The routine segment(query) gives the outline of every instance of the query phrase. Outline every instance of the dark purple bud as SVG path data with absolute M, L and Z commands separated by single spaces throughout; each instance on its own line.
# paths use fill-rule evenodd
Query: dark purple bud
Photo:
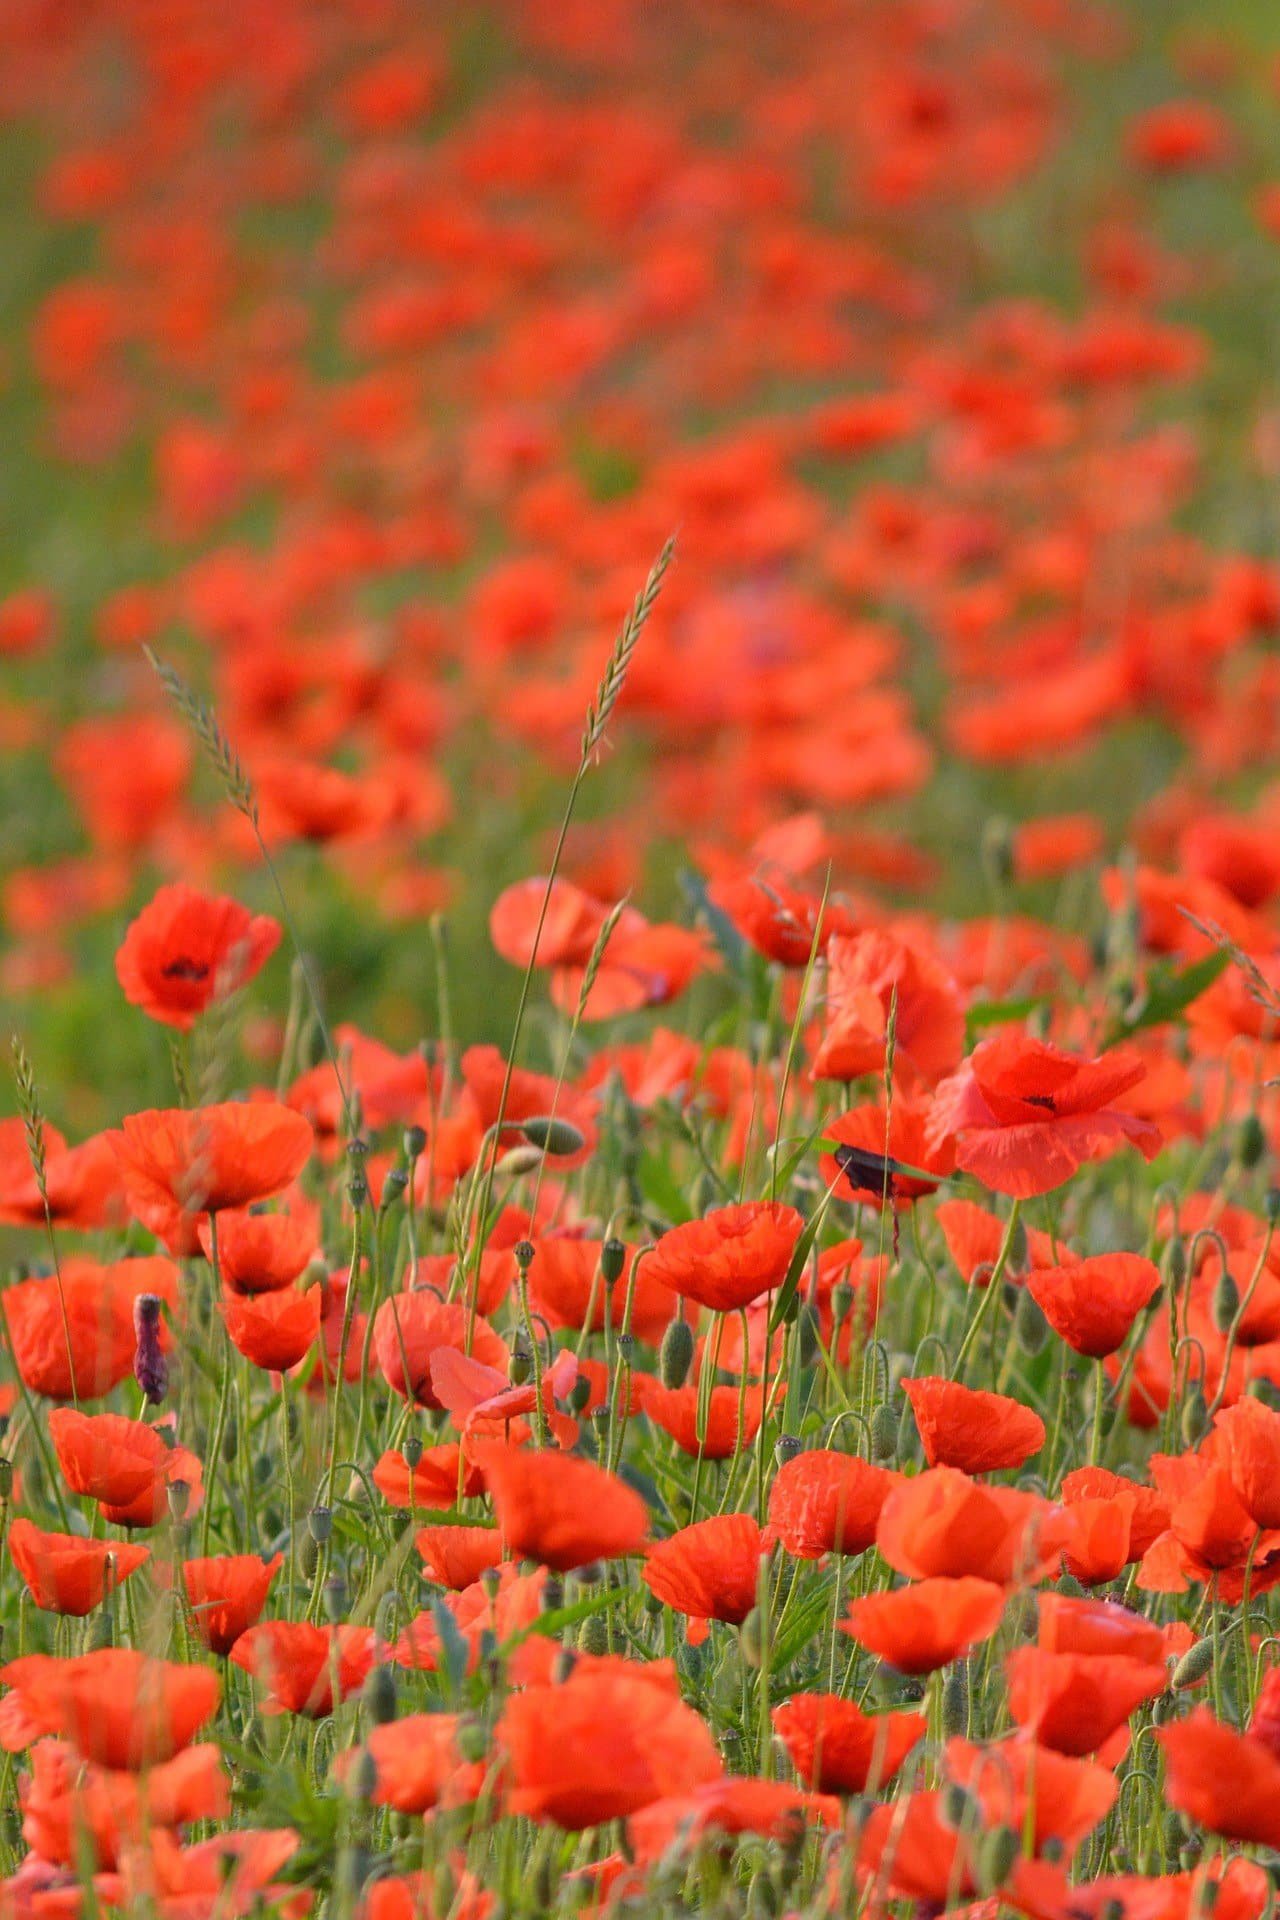
M 134 1374 L 146 1400 L 158 1405 L 165 1398 L 168 1382 L 168 1366 L 160 1345 L 161 1300 L 153 1294 L 140 1294 L 135 1298 L 133 1312 L 136 1343 L 134 1362 Z

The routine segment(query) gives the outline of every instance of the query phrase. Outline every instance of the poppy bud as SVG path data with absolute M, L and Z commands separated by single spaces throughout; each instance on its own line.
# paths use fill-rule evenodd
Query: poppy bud
M 411 1472 L 416 1469 L 420 1462 L 424 1451 L 424 1443 L 418 1435 L 410 1435 L 405 1441 L 402 1449 L 404 1458 Z
M 986 821 L 981 837 L 981 857 L 983 869 L 990 884 L 998 891 L 1003 891 L 1014 878 L 1014 855 L 1013 830 L 1009 821 L 998 815 Z
M 1259 1164 L 1267 1149 L 1266 1136 L 1257 1112 L 1251 1112 L 1244 1117 L 1239 1126 L 1235 1148 L 1235 1158 L 1242 1168 L 1251 1169 Z
M 753 1607 L 738 1627 L 738 1637 L 741 1656 L 745 1665 L 757 1670 L 762 1667 L 765 1649 L 762 1617 L 758 1607 Z
M 636 1336 L 627 1330 L 618 1334 L 616 1343 L 620 1362 L 627 1367 L 633 1367 L 636 1344 Z
M 1207 1405 L 1203 1392 L 1198 1385 L 1194 1385 L 1187 1394 L 1180 1417 L 1180 1429 L 1183 1440 L 1189 1446 L 1195 1445 L 1203 1435 L 1207 1422 Z
M 600 1267 L 602 1278 L 606 1286 L 611 1287 L 621 1279 L 626 1260 L 626 1246 L 614 1237 L 604 1241 L 600 1255 Z
M 366 1176 L 362 1168 L 353 1172 L 348 1182 L 347 1192 L 350 1205 L 355 1212 L 360 1212 L 369 1201 L 369 1188 Z
M 855 1289 L 846 1281 L 841 1281 L 833 1288 L 831 1296 L 831 1308 L 833 1323 L 836 1328 L 842 1325 L 852 1309 L 855 1297 Z
M 1041 1309 L 1029 1291 L 1022 1288 L 1014 1317 L 1014 1336 L 1023 1351 L 1032 1355 L 1042 1350 L 1048 1337 L 1048 1323 Z
M 371 1670 L 364 1688 L 364 1701 L 371 1720 L 379 1726 L 393 1722 L 397 1716 L 397 1693 L 394 1675 L 387 1665 L 378 1665 Z
M 781 1469 L 804 1450 L 803 1441 L 795 1435 L 782 1434 L 777 1441 L 774 1449 L 776 1465 Z
M 347 1609 L 348 1595 L 347 1581 L 341 1572 L 334 1572 L 325 1580 L 323 1592 L 325 1611 L 331 1623 L 337 1625 L 343 1618 Z
M 898 1428 L 898 1420 L 890 1403 L 886 1400 L 874 1408 L 870 1420 L 870 1451 L 873 1461 L 882 1462 L 892 1459 L 896 1451 Z
M 235 1415 L 231 1413 L 227 1420 L 222 1439 L 221 1451 L 224 1462 L 230 1465 L 236 1462 L 239 1452 L 239 1440 L 238 1425 Z
M 577 1655 L 567 1647 L 561 1647 L 555 1655 L 552 1666 L 552 1679 L 557 1684 L 562 1684 L 570 1678 L 577 1663 Z
M 511 1148 L 502 1155 L 497 1164 L 497 1171 L 505 1178 L 513 1180 L 535 1172 L 543 1165 L 544 1157 L 541 1149 L 526 1143 Z
M 695 1341 L 693 1330 L 684 1319 L 678 1317 L 668 1324 L 661 1343 L 659 1369 L 663 1387 L 676 1390 L 684 1384 L 694 1357 Z
M 993 1895 L 1004 1885 L 1019 1855 L 1020 1841 L 1018 1833 L 1010 1826 L 998 1826 L 984 1834 L 978 1844 L 975 1859 L 976 1876 L 980 1890 L 989 1896 Z
M 185 1518 L 189 1507 L 191 1490 L 188 1483 L 179 1478 L 168 1482 L 166 1490 L 168 1507 L 172 1520 L 179 1525 Z
M 1080 1581 L 1072 1573 L 1064 1572 L 1056 1583 L 1057 1591 L 1072 1599 L 1084 1597 L 1084 1588 Z
M 299 1544 L 299 1563 L 304 1577 L 311 1580 L 318 1567 L 321 1551 L 310 1532 L 302 1534 Z
M 466 1719 L 458 1727 L 456 1737 L 457 1750 L 460 1756 L 465 1762 L 473 1764 L 483 1760 L 487 1751 L 488 1743 L 483 1725 L 478 1720 Z
M 134 1374 L 145 1400 L 158 1405 L 165 1397 L 168 1381 L 168 1366 L 160 1345 L 161 1302 L 158 1296 L 148 1293 L 136 1295 L 133 1306 L 133 1319 L 135 1338 Z
M 421 1157 L 427 1147 L 427 1134 L 421 1126 L 411 1125 L 404 1130 L 402 1145 L 406 1158 L 411 1162 Z
M 384 1180 L 381 1197 L 381 1207 L 386 1210 L 402 1197 L 408 1185 L 408 1172 L 400 1167 L 394 1167 L 388 1171 Z
M 800 1309 L 797 1321 L 797 1338 L 800 1361 L 804 1365 L 810 1365 L 816 1357 L 821 1339 L 819 1318 L 816 1307 L 806 1302 Z
M 526 1140 L 543 1151 L 554 1156 L 568 1156 L 580 1152 L 585 1144 L 585 1137 L 579 1129 L 570 1122 L 556 1116 L 534 1116 L 520 1122 L 519 1127 Z
M 607 1654 L 609 1650 L 609 1636 L 608 1623 L 602 1614 L 590 1615 L 582 1621 L 578 1636 L 578 1649 L 589 1655 L 598 1657 Z
M 0 1501 L 8 1501 L 12 1492 L 14 1473 L 12 1461 L 6 1457 L 0 1455 Z
M 493 1567 L 487 1567 L 480 1573 L 480 1582 L 488 1598 L 492 1599 L 496 1596 L 499 1586 L 500 1577 L 497 1569 Z
M 1220 1274 L 1215 1286 L 1212 1301 L 1212 1312 L 1213 1324 L 1219 1333 L 1225 1334 L 1230 1330 L 1240 1305 L 1239 1289 L 1230 1271 L 1224 1268 Z
M 518 1386 L 524 1385 L 530 1379 L 533 1369 L 533 1360 L 526 1344 L 520 1341 L 513 1345 L 508 1364 L 508 1377 L 511 1384 Z
M 952 1781 L 942 1787 L 939 1804 L 939 1816 L 943 1825 L 953 1831 L 959 1831 L 966 1828 L 973 1829 L 981 1825 L 981 1809 L 974 1797 L 959 1783 Z
M 1272 1187 L 1267 1190 L 1263 1200 L 1263 1213 L 1269 1224 L 1274 1225 L 1280 1223 L 1280 1189 Z
M 942 1695 L 942 1718 L 944 1731 L 948 1737 L 963 1737 L 967 1735 L 969 1719 L 969 1691 L 967 1667 L 965 1661 L 955 1661 L 945 1676 Z
M 526 1276 L 532 1264 L 536 1250 L 532 1242 L 526 1239 L 522 1239 L 516 1243 L 512 1252 L 521 1276 Z
M 369 1802 L 377 1785 L 377 1765 L 371 1752 L 365 1747 L 359 1751 L 345 1782 L 348 1795 L 355 1802 L 365 1804 Z
M 575 1381 L 568 1397 L 568 1404 L 574 1414 L 582 1414 L 586 1409 L 591 1397 L 591 1381 L 584 1376 Z
M 319 1505 L 312 1509 L 308 1516 L 308 1526 L 311 1537 L 317 1545 L 323 1545 L 329 1541 L 332 1531 L 332 1511 L 327 1506 Z
M 1170 1291 L 1177 1292 L 1185 1282 L 1187 1269 L 1187 1261 L 1185 1244 L 1180 1235 L 1174 1235 L 1167 1244 L 1161 1262 L 1162 1276 Z
M 1212 1669 L 1215 1651 L 1213 1637 L 1209 1636 L 1198 1641 L 1186 1651 L 1174 1668 L 1171 1683 L 1174 1689 L 1181 1690 L 1191 1687 L 1204 1678 Z

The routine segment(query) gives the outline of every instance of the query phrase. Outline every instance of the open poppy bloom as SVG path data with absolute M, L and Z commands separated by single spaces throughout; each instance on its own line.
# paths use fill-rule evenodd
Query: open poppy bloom
M 124 1217 L 120 1172 L 110 1134 L 96 1134 L 76 1147 L 70 1147 L 61 1133 L 46 1122 L 42 1130 L 46 1157 L 44 1191 L 40 1190 L 31 1161 L 24 1123 L 21 1118 L 0 1119 L 0 1224 L 43 1226 L 48 1217 L 53 1224 L 82 1229 L 95 1229 Z
M 995 1191 L 1023 1198 L 1047 1192 L 1065 1183 L 1084 1162 L 1104 1157 L 1127 1142 L 1136 1145 L 1147 1159 L 1153 1158 L 1163 1142 L 1158 1127 L 1115 1104 L 1146 1074 L 1145 1062 L 1135 1049 L 1122 1047 L 1090 1060 L 1023 1033 L 1009 1029 L 980 1042 L 957 1073 L 938 1087 L 929 1131 L 933 1145 L 955 1141 L 955 1164 Z
M 74 1871 L 86 1845 L 96 1869 L 113 1870 L 128 1847 L 158 1829 L 175 1829 L 201 1819 L 225 1819 L 230 1809 L 230 1792 L 219 1746 L 211 1742 L 188 1746 L 164 1763 L 149 1765 L 144 1772 L 122 1771 L 88 1764 L 69 1742 L 51 1737 L 39 1739 L 29 1751 L 30 1775 L 19 1788 L 24 1838 L 40 1861 Z
M 463 1455 L 461 1447 L 452 1442 L 422 1450 L 412 1469 L 404 1454 L 393 1450 L 384 1453 L 374 1466 L 372 1477 L 374 1484 L 391 1505 L 401 1508 L 421 1508 L 427 1510 L 444 1510 L 454 1507 L 460 1492 L 470 1499 L 483 1491 L 484 1481 L 478 1466 Z
M 506 1344 L 487 1322 L 458 1301 L 442 1301 L 429 1290 L 412 1289 L 394 1294 L 382 1303 L 374 1318 L 373 1349 L 380 1369 L 391 1391 L 424 1407 L 443 1410 L 431 1379 L 431 1359 L 441 1348 L 450 1348 L 491 1369 L 505 1371 L 510 1361 Z
M 894 1068 L 906 1087 L 931 1086 L 958 1066 L 964 1049 L 964 1008 L 960 991 L 946 968 L 929 954 L 886 931 L 875 929 L 850 937 L 836 936 L 828 944 L 827 1028 L 811 1065 L 815 1078 L 846 1081 L 883 1072 L 890 1017 L 894 1027 Z
M 642 1498 L 625 1482 L 590 1461 L 571 1455 L 545 1451 L 528 1451 L 489 1442 L 475 1448 L 475 1456 L 490 1495 L 500 1531 L 513 1555 L 561 1571 L 643 1551 L 649 1514 Z
M 1005 1826 L 1028 1836 L 1037 1852 L 1054 1839 L 1072 1853 L 1094 1827 L 1108 1815 L 1120 1791 L 1114 1772 L 1096 1763 L 1068 1757 L 1017 1734 L 983 1746 L 955 1737 L 946 1743 L 945 1760 L 947 1775 L 976 1796 L 988 1827 Z
M 161 887 L 148 905 L 131 924 L 116 955 L 116 973 L 127 999 L 155 1020 L 179 1029 L 187 1029 L 210 1004 L 239 990 L 257 974 L 280 942 L 281 926 L 269 916 L 253 916 L 232 898 L 203 894 L 181 883 Z
M 445 1713 L 417 1713 L 368 1729 L 363 1749 L 374 1763 L 374 1784 L 371 1795 L 372 1805 L 388 1807 L 401 1814 L 423 1815 L 442 1802 L 455 1806 L 477 1797 L 484 1780 L 483 1763 L 464 1764 L 457 1747 L 459 1716 Z M 336 1778 L 343 1780 L 359 1756 L 351 1749 L 335 1762 Z
M 1157 1265 L 1137 1254 L 1115 1253 L 1037 1269 L 1028 1275 L 1027 1288 L 1051 1325 L 1073 1350 L 1092 1358 L 1101 1358 L 1116 1352 L 1127 1337 L 1139 1313 L 1147 1306 L 1161 1285 Z
M 151 1110 L 126 1117 L 113 1141 L 129 1208 L 135 1217 L 177 1251 L 192 1253 L 198 1250 L 198 1216 L 247 1206 L 283 1191 L 300 1173 L 312 1151 L 313 1133 L 304 1117 L 270 1099 L 185 1109 Z
M 933 1142 L 927 1133 L 931 1108 L 925 1096 L 896 1093 L 889 1110 L 872 1101 L 850 1109 L 826 1125 L 826 1136 L 838 1144 L 835 1153 L 823 1153 L 818 1164 L 823 1180 L 842 1197 L 873 1206 L 907 1207 L 931 1192 L 954 1170 L 955 1154 L 951 1141 Z
M 1243 1734 L 1217 1720 L 1208 1709 L 1201 1706 L 1186 1719 L 1161 1726 L 1155 1734 L 1165 1754 L 1166 1773 L 1165 1795 L 1170 1805 L 1225 1838 L 1272 1848 L 1280 1847 L 1280 1760 L 1275 1725 L 1266 1712 L 1255 1714 L 1255 1723 Z M 1275 1681 L 1274 1668 L 1267 1680 Z
M 168 1447 L 157 1428 L 116 1414 L 85 1415 L 70 1407 L 55 1409 L 48 1417 L 49 1432 L 60 1467 L 71 1491 L 98 1500 L 106 1520 L 125 1527 L 151 1527 L 167 1515 L 168 1488 L 178 1482 L 187 1488 L 187 1514 L 197 1511 L 201 1502 L 203 1471 L 199 1458 L 183 1447 Z
M 974 1576 L 1008 1587 L 1031 1584 L 1056 1570 L 1062 1547 L 1072 1530 L 1060 1510 L 1038 1495 L 1013 1488 L 983 1486 L 956 1468 L 936 1467 L 899 1482 L 885 1498 L 875 1536 L 880 1553 L 895 1570 L 913 1579 Z
M 772 1723 L 801 1779 L 817 1792 L 841 1794 L 874 1793 L 891 1781 L 914 1746 L 928 1730 L 925 1715 L 908 1712 L 867 1715 L 852 1702 L 834 1694 L 800 1693 L 772 1711 Z
M 526 1635 L 544 1610 L 547 1571 L 541 1565 L 524 1574 L 514 1560 L 504 1560 L 495 1571 L 443 1597 L 442 1605 L 451 1616 L 467 1651 L 467 1673 L 477 1671 L 484 1646 Z M 437 1672 L 447 1659 L 435 1606 L 412 1617 L 391 1650 L 391 1659 L 412 1671 Z M 548 1656 L 546 1672 L 538 1666 L 536 1653 L 526 1641 L 513 1652 L 521 1683 L 549 1678 L 549 1664 L 554 1658 L 551 1642 L 535 1637 Z
M 505 1804 L 508 1811 L 576 1831 L 630 1815 L 659 1800 L 719 1778 L 723 1769 L 713 1736 L 703 1719 L 667 1688 L 646 1678 L 646 1668 L 618 1662 L 605 1673 L 594 1666 L 573 1673 L 560 1685 L 534 1685 L 508 1697 L 495 1732 L 495 1742 L 506 1763 Z
M 902 1387 L 911 1404 L 929 1466 L 948 1466 L 972 1474 L 1016 1468 L 1040 1450 L 1045 1440 L 1045 1426 L 1037 1413 L 1003 1394 L 972 1389 L 944 1378 L 933 1376 L 904 1379 Z
M 797 1210 L 779 1203 L 757 1202 L 719 1208 L 701 1218 L 677 1227 L 664 1234 L 641 1268 L 650 1281 L 659 1281 L 673 1292 L 720 1313 L 742 1308 L 781 1285 L 804 1224 Z
M 502 1560 L 504 1543 L 500 1532 L 494 1527 L 441 1525 L 420 1528 L 414 1535 L 415 1543 L 431 1576 L 437 1583 L 458 1592 L 476 1583 L 487 1569 L 498 1567 Z
M 372 1628 L 351 1625 L 322 1627 L 303 1621 L 271 1621 L 254 1625 L 238 1637 L 229 1654 L 232 1662 L 257 1679 L 264 1692 L 262 1711 L 269 1716 L 290 1713 L 321 1719 L 333 1712 L 335 1700 L 343 1700 L 363 1686 L 376 1659 L 376 1641 Z
M 838 1826 L 842 1813 L 839 1803 L 780 1781 L 758 1777 L 726 1775 L 682 1794 L 665 1797 L 630 1816 L 627 1827 L 628 1843 L 638 1863 L 656 1862 L 676 1847 L 691 1851 L 704 1842 L 719 1838 L 728 1843 L 741 1834 L 755 1834 L 778 1844 L 800 1845 L 809 1824 Z
M 124 1853 L 118 1873 L 99 1876 L 97 1890 L 104 1903 L 122 1911 L 153 1911 L 169 1920 L 185 1915 L 251 1911 L 256 1904 L 276 1904 L 289 1898 L 290 1888 L 274 1878 L 299 1848 L 299 1836 L 292 1828 L 232 1830 L 184 1847 L 163 1830 L 151 1837 L 150 1844 Z
M 1003 1615 L 1006 1593 L 992 1582 L 967 1576 L 959 1578 L 932 1578 L 888 1592 L 870 1594 L 852 1603 L 845 1618 L 838 1623 L 841 1630 L 899 1671 L 910 1674 L 927 1673 L 950 1662 L 995 1632 Z
M 784 1463 L 775 1476 L 769 1494 L 768 1520 L 785 1550 L 799 1558 L 816 1559 L 827 1553 L 858 1555 L 874 1543 L 881 1509 L 900 1478 L 897 1473 L 854 1456 L 821 1448 L 802 1452 Z
M 531 1302 L 555 1330 L 562 1328 L 601 1330 L 608 1315 L 611 1325 L 619 1327 L 630 1302 L 630 1329 L 639 1339 L 658 1342 L 671 1316 L 672 1301 L 668 1288 L 650 1272 L 651 1258 L 643 1259 L 632 1283 L 635 1248 L 627 1248 L 622 1274 L 611 1289 L 605 1286 L 598 1270 L 602 1241 L 565 1235 L 544 1235 L 534 1238 L 535 1256 L 528 1273 Z
M 1010 1712 L 1016 1724 L 1042 1744 L 1070 1757 L 1097 1753 L 1137 1707 L 1165 1692 L 1169 1679 L 1162 1659 L 1159 1665 L 1124 1653 L 1049 1652 L 1043 1647 L 1019 1647 L 1007 1656 L 1005 1664 Z
M 1218 1412 L 1214 1432 L 1221 1443 L 1232 1487 L 1242 1507 L 1259 1529 L 1280 1530 L 1280 1413 L 1249 1395 Z
M 728 1459 L 751 1444 L 759 1429 L 764 1409 L 765 1387 L 714 1386 L 707 1397 L 705 1426 L 700 1437 L 698 1427 L 700 1389 L 696 1384 L 669 1389 L 651 1375 L 635 1375 L 632 1384 L 633 1411 L 641 1412 L 658 1427 L 670 1435 L 683 1452 L 713 1460 Z
M 667 1605 L 689 1617 L 688 1637 L 693 1644 L 706 1637 L 708 1620 L 715 1619 L 739 1625 L 756 1604 L 761 1560 L 767 1541 L 752 1515 L 731 1512 L 686 1526 L 649 1550 L 642 1576 L 650 1591 Z
M 300 1292 L 291 1288 L 255 1295 L 227 1295 L 219 1305 L 232 1344 L 254 1365 L 274 1372 L 284 1372 L 303 1360 L 319 1334 L 322 1314 L 322 1288 L 317 1285 Z
M 80 1536 L 40 1531 L 29 1519 L 18 1517 L 11 1522 L 7 1537 L 8 1551 L 35 1604 L 43 1609 L 74 1617 L 87 1615 L 150 1557 L 150 1549 L 141 1545 L 84 1539 Z
M 17 1370 L 27 1387 L 52 1399 L 84 1401 L 102 1397 L 132 1373 L 136 1344 L 133 1309 L 138 1294 L 153 1294 L 177 1303 L 178 1270 L 169 1260 L 141 1258 L 100 1266 L 91 1261 L 67 1260 L 57 1275 L 20 1282 L 3 1290 L 0 1301 Z M 157 1332 L 163 1346 L 168 1344 L 168 1332 L 162 1322 Z
M 317 1248 L 316 1230 L 299 1214 L 272 1212 L 226 1211 L 218 1217 L 216 1237 L 217 1271 L 223 1289 L 232 1293 L 255 1294 L 279 1291 L 290 1286 L 302 1273 Z M 202 1219 L 198 1228 L 199 1243 L 207 1258 L 213 1259 L 214 1235 L 211 1220 Z
M 0 1668 L 0 1680 L 12 1691 L 0 1707 L 0 1745 L 17 1752 L 50 1733 L 69 1740 L 84 1758 L 105 1767 L 136 1771 L 173 1759 L 217 1711 L 221 1690 L 216 1674 L 207 1667 L 159 1660 L 129 1648 L 107 1648 L 67 1659 L 37 1653 L 21 1657 Z
M 194 1628 L 205 1645 L 215 1654 L 226 1656 L 243 1633 L 258 1621 L 273 1581 L 284 1560 L 279 1551 L 265 1562 L 256 1555 L 230 1555 L 191 1559 L 181 1562 L 178 1570 Z M 171 1575 L 166 1567 L 159 1576 L 161 1584 L 170 1584 Z

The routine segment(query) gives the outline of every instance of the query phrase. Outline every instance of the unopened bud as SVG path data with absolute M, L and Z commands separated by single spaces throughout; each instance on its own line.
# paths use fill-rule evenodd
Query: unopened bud
M 157 1405 L 164 1399 L 168 1384 L 168 1365 L 160 1344 L 161 1300 L 154 1294 L 145 1293 L 136 1295 L 133 1306 L 133 1320 L 135 1336 L 134 1375 L 146 1401 Z
M 1267 1150 L 1267 1140 L 1262 1124 L 1256 1112 L 1249 1112 L 1240 1123 L 1236 1139 L 1235 1152 L 1237 1161 L 1242 1168 L 1251 1169 L 1260 1163 Z
M 1048 1323 L 1043 1312 L 1030 1292 L 1025 1288 L 1021 1290 L 1014 1316 L 1014 1336 L 1022 1350 L 1029 1354 L 1035 1354 L 1043 1349 L 1049 1334 Z
M 1219 1333 L 1226 1334 L 1234 1322 L 1240 1303 L 1239 1289 L 1230 1271 L 1224 1268 L 1218 1277 L 1212 1299 L 1212 1317 L 1214 1326 Z
M 191 1489 L 189 1483 L 179 1478 L 168 1481 L 166 1491 L 168 1508 L 173 1521 L 180 1524 L 186 1517 L 190 1505 Z
M 840 1281 L 833 1287 L 831 1297 L 831 1308 L 833 1323 L 837 1328 L 844 1323 L 852 1309 L 856 1296 L 855 1289 L 846 1281 Z
M 981 834 L 981 858 L 983 869 L 991 885 L 998 891 L 1003 891 L 1014 878 L 1014 854 L 1013 829 L 1008 820 L 997 816 L 988 820 Z
M 348 1589 L 345 1577 L 339 1572 L 334 1572 L 324 1581 L 323 1598 L 326 1614 L 331 1624 L 338 1624 L 345 1616 L 348 1600 Z
M 939 1801 L 939 1815 L 943 1825 L 955 1833 L 966 1828 L 975 1829 L 981 1824 L 981 1809 L 972 1795 L 959 1783 L 951 1781 L 942 1788 Z
M 581 1652 L 593 1656 L 602 1656 L 609 1652 L 609 1633 L 607 1620 L 601 1614 L 590 1615 L 582 1621 L 578 1636 L 578 1647 Z
M 308 1526 L 311 1537 L 319 1546 L 327 1543 L 332 1534 L 332 1511 L 327 1506 L 317 1505 L 308 1514 Z
M 1173 1669 L 1171 1684 L 1174 1689 L 1179 1691 L 1192 1687 L 1207 1676 L 1214 1664 L 1215 1646 L 1211 1635 L 1196 1642 L 1182 1656 Z
M 603 1243 L 600 1255 L 600 1267 L 602 1279 L 607 1287 L 613 1287 L 621 1278 L 625 1267 L 627 1250 L 624 1244 L 615 1238 L 610 1238 Z
M 1010 1826 L 998 1826 L 985 1833 L 978 1842 L 975 1857 L 976 1878 L 980 1890 L 990 1898 L 1004 1885 L 1019 1855 L 1020 1841 L 1018 1833 Z
M 395 1676 L 387 1665 L 378 1665 L 371 1670 L 365 1683 L 363 1697 L 370 1719 L 377 1725 L 389 1724 L 396 1719 L 398 1706 Z
M 781 1434 L 776 1442 L 774 1451 L 777 1467 L 782 1468 L 804 1451 L 803 1441 L 796 1436 L 789 1434 Z
M 870 1451 L 873 1461 L 882 1463 L 895 1458 L 898 1433 L 898 1419 L 890 1402 L 884 1401 L 874 1408 L 870 1418 Z
M 569 1156 L 579 1153 L 585 1145 L 585 1136 L 575 1125 L 557 1116 L 534 1116 L 521 1121 L 518 1128 L 529 1142 L 551 1156 Z
M 1162 1278 L 1170 1291 L 1177 1292 L 1185 1282 L 1187 1271 L 1187 1256 L 1185 1243 L 1180 1235 L 1175 1234 L 1166 1245 L 1161 1261 Z
M 420 1158 L 425 1151 L 428 1143 L 428 1138 L 424 1129 L 417 1125 L 410 1125 L 404 1131 L 402 1144 L 405 1156 L 411 1162 Z
M 1195 1445 L 1203 1436 L 1207 1423 L 1207 1404 L 1202 1389 L 1197 1384 L 1192 1386 L 1185 1398 L 1180 1420 L 1180 1429 L 1183 1440 L 1189 1446 Z
M 764 1655 L 764 1626 L 759 1607 L 753 1607 L 742 1622 L 738 1630 L 739 1647 L 744 1664 L 753 1669 L 762 1668 Z
M 415 1471 L 421 1460 L 424 1450 L 424 1443 L 418 1435 L 411 1435 L 406 1438 L 403 1447 L 403 1457 L 411 1472 Z

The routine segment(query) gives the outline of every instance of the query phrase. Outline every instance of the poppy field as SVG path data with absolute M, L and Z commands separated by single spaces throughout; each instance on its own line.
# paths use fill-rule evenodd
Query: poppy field
M 531 1915 L 1273 1920 L 1280 1876 L 1280 20 L 1262 0 L 494 0 L 0 1 L 0 1007 L 0 1919 L 520 1920 Z

